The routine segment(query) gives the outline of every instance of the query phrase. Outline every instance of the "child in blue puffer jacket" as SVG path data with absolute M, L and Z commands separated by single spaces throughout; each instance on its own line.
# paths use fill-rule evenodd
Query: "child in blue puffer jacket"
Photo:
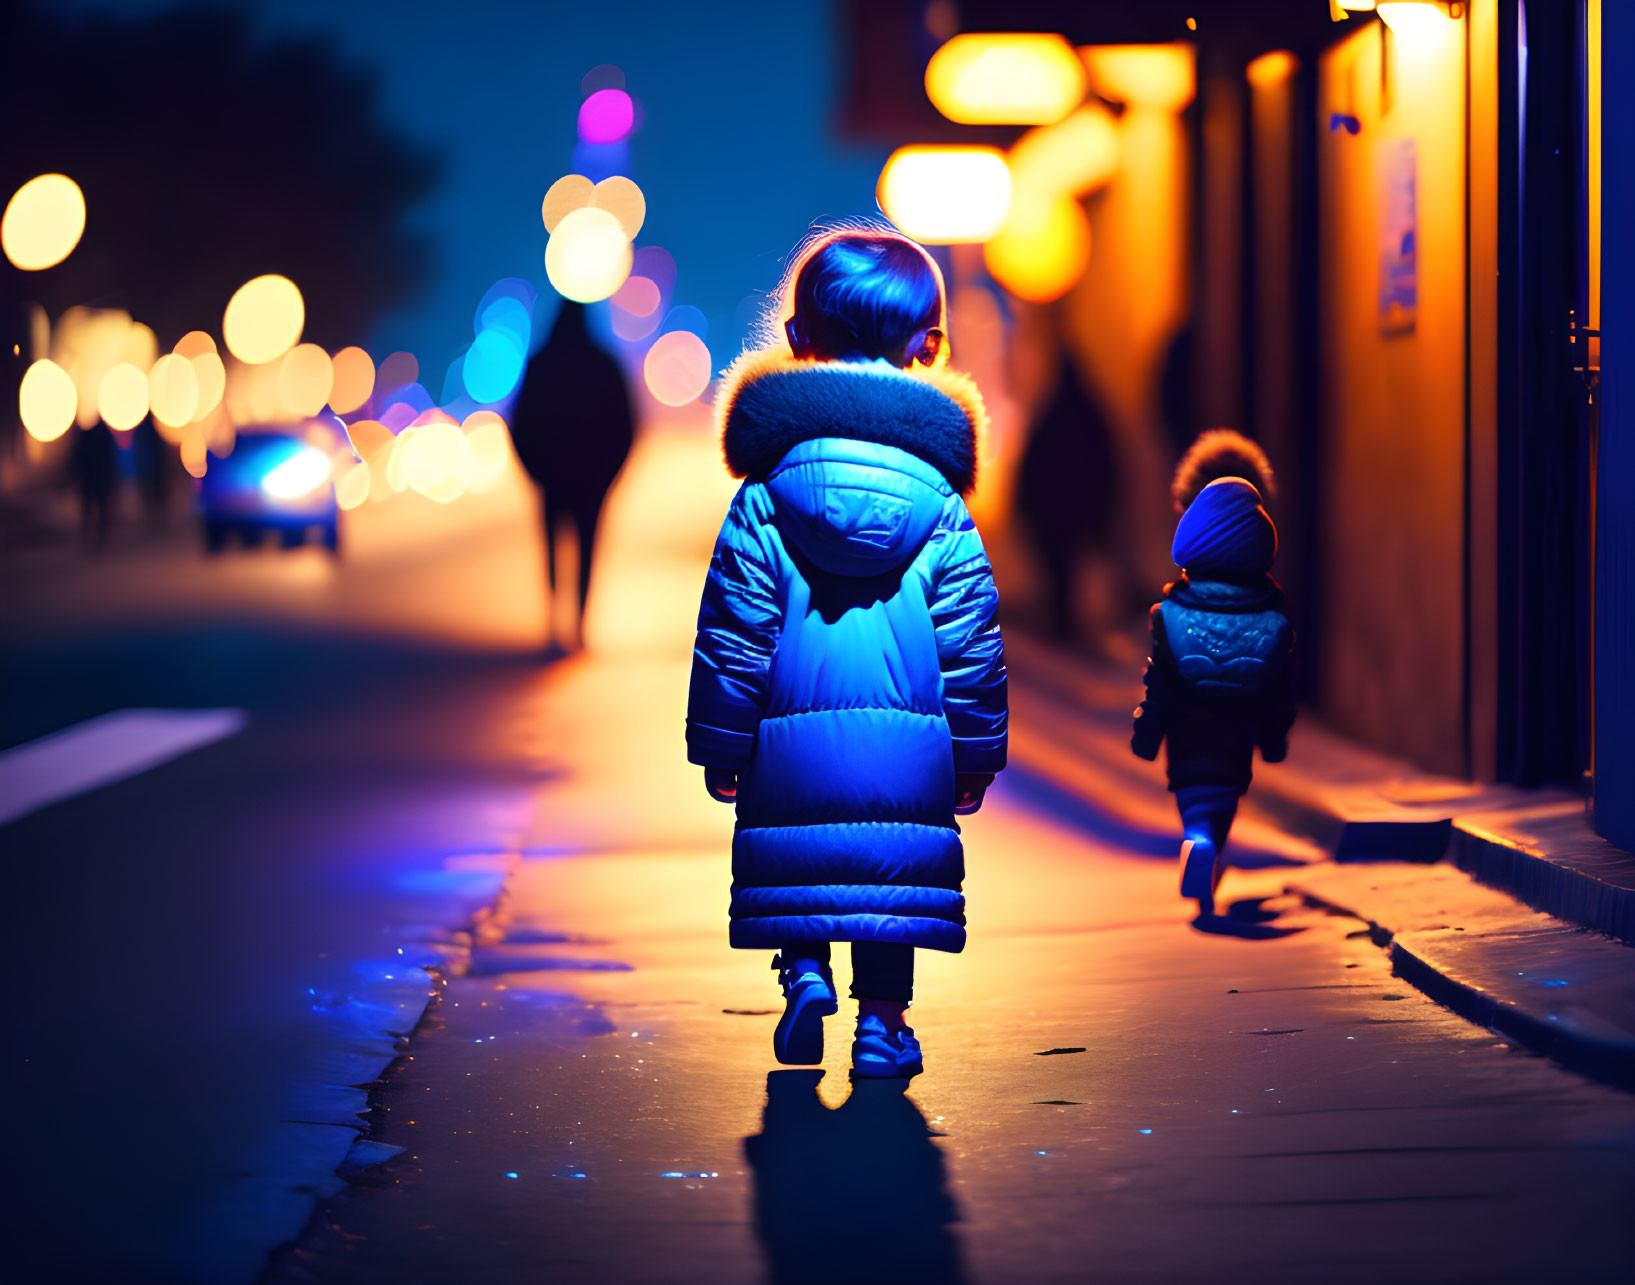
M 729 940 L 737 948 L 773 949 L 787 1005 L 773 1037 L 777 1060 L 798 1065 L 822 1060 L 822 1018 L 837 1011 L 829 943 L 852 942 L 852 995 L 859 1003 L 852 1073 L 866 1077 L 907 1077 L 922 1070 L 921 1048 L 903 1017 L 911 997 L 915 946 L 957 952 L 964 947 L 963 853 L 956 814 L 975 812 L 1007 755 L 1006 675 L 990 563 L 961 497 L 973 486 L 984 410 L 973 383 L 946 370 L 942 276 L 923 249 L 892 231 L 848 230 L 825 235 L 796 260 L 782 298 L 787 344 L 744 354 L 728 373 L 717 404 L 727 467 L 743 479 L 715 547 L 701 605 L 690 687 L 687 744 L 713 798 L 737 804 Z
M 1281 610 L 1282 590 L 1270 573 L 1277 549 L 1277 534 L 1256 487 L 1242 477 L 1224 476 L 1192 491 L 1209 460 L 1194 458 L 1177 474 L 1176 507 L 1186 504 L 1174 536 L 1172 559 L 1184 572 L 1151 610 L 1151 650 L 1145 673 L 1146 696 L 1135 712 L 1132 750 L 1150 761 L 1168 741 L 1167 769 L 1182 822 L 1181 895 L 1197 901 L 1201 914 L 1210 915 L 1223 869 L 1223 853 L 1240 798 L 1250 785 L 1253 751 L 1258 747 L 1267 763 L 1283 760 L 1294 715 L 1292 668 L 1293 631 Z M 1214 442 L 1216 452 L 1247 445 L 1246 468 L 1267 486 L 1271 473 L 1258 449 L 1231 433 L 1236 442 Z

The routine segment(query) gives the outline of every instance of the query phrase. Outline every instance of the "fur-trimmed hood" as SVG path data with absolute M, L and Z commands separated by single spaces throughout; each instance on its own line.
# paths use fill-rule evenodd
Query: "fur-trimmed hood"
M 734 477 L 764 480 L 793 447 L 818 438 L 841 438 L 899 448 L 931 464 L 961 494 L 969 493 L 976 481 L 980 443 L 987 429 L 987 415 L 979 392 L 969 376 L 944 369 L 901 371 L 879 363 L 798 361 L 785 353 L 769 350 L 743 354 L 727 372 L 717 399 L 717 417 L 727 467 Z

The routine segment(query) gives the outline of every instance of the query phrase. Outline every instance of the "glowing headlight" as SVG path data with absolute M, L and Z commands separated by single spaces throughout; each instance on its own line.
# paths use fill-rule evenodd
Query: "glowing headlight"
M 294 454 L 267 472 L 262 478 L 261 488 L 268 497 L 277 500 L 292 500 L 304 497 L 328 483 L 331 475 L 331 460 L 323 452 L 309 446 L 304 446 Z

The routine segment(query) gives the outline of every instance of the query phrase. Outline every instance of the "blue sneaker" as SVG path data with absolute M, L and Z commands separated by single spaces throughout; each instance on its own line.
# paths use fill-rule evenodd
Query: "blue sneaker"
M 1182 896 L 1197 901 L 1201 915 L 1213 914 L 1215 892 L 1220 882 L 1224 867 L 1213 841 L 1206 837 L 1187 837 L 1181 847 L 1181 876 L 1180 891 Z
M 774 1032 L 774 1053 L 778 1062 L 791 1065 L 808 1065 L 821 1063 L 823 1056 L 823 1035 L 822 1018 L 837 1012 L 838 1006 L 830 969 L 811 960 L 791 959 L 786 963 L 781 955 L 774 958 L 774 967 L 778 968 L 786 1002 L 785 1010 Z
M 905 1026 L 894 1033 L 888 1033 L 883 1022 L 876 1016 L 859 1018 L 852 1048 L 852 1078 L 908 1078 L 923 1072 L 923 1057 L 919 1043 L 911 1029 Z

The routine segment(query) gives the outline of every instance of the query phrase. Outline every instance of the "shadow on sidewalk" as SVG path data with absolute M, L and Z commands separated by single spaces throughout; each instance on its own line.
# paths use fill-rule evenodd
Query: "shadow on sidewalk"
M 1267 898 L 1249 898 L 1232 903 L 1223 914 L 1201 914 L 1192 921 L 1192 927 L 1204 934 L 1235 937 L 1244 940 L 1273 940 L 1294 935 L 1306 930 L 1301 926 L 1283 926 L 1276 923 L 1280 912 L 1266 907 Z
M 947 1225 L 959 1220 L 958 1208 L 946 1188 L 945 1162 L 922 1115 L 906 1094 L 907 1081 L 860 1081 L 840 1108 L 828 1110 L 817 1095 L 822 1070 L 787 1070 L 769 1072 L 762 1132 L 745 1140 L 745 1153 L 754 1171 L 756 1223 L 774 1285 L 814 1282 L 897 1280 L 951 1285 L 964 1280 L 956 1242 Z
M 1179 822 L 1173 819 L 1173 804 L 1166 825 L 1149 827 L 1141 817 L 1115 815 L 1096 800 L 1069 789 L 1013 759 L 1003 779 L 1005 792 L 1052 818 L 1135 855 L 1173 860 L 1176 856 L 1181 839 Z M 1230 847 L 1228 865 L 1242 870 L 1278 867 L 1304 867 L 1303 862 L 1235 838 Z

